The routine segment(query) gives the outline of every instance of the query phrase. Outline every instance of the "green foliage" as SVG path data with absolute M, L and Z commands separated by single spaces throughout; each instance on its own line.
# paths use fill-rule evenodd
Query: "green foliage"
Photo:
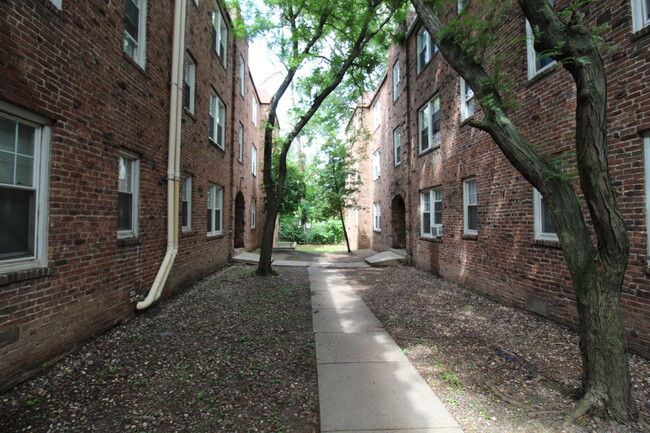
M 339 244 L 343 239 L 343 229 L 341 223 L 338 219 L 330 219 L 313 224 L 306 240 L 308 244 L 326 245 Z

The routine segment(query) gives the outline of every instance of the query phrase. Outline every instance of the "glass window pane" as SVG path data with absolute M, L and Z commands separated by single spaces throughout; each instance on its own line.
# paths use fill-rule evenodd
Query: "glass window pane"
M 13 258 L 33 256 L 34 251 L 35 191 L 21 190 L 5 188 L 0 188 L 0 259 L 9 259 Z
M 117 223 L 118 225 L 117 230 L 133 230 L 133 195 L 130 193 L 122 192 L 118 192 L 118 219 Z
M 187 227 L 188 225 L 188 202 L 184 200 L 183 202 L 182 200 L 182 215 L 181 217 L 182 221 L 182 225 L 183 227 Z
M 553 234 L 557 233 L 553 223 L 552 218 L 550 211 L 543 198 L 541 200 L 541 204 L 542 230 L 543 233 Z
M 211 209 L 207 209 L 207 231 L 208 233 L 212 232 L 212 215 L 213 211 Z
M 14 185 L 14 159 L 15 157 L 13 153 L 9 153 L 0 151 L 0 183 Z
M 468 222 L 468 229 L 471 230 L 477 230 L 477 207 L 475 206 L 468 206 L 467 210 L 468 212 L 467 220 Z
M 132 161 L 127 159 L 123 157 L 120 157 L 119 162 L 118 190 L 118 191 L 130 193 L 132 192 Z
M 136 3 L 132 0 L 127 0 L 126 5 L 125 30 L 137 42 L 138 36 L 139 16 L 140 12 L 138 7 Z
M 15 151 L 16 127 L 16 122 L 12 121 L 8 119 L 0 118 L 0 151 L 3 150 L 13 152 Z
M 437 201 L 435 202 L 434 203 L 434 223 L 438 225 L 442 225 L 442 203 L 441 201 Z
M 33 186 L 33 158 L 18 155 L 16 158 L 15 179 L 15 184 L 22 186 Z
M 221 232 L 221 212 L 218 208 L 216 211 L 215 209 L 215 231 L 219 232 L 220 230 Z
M 18 153 L 25 155 L 32 156 L 34 155 L 34 148 L 35 128 L 31 127 L 31 126 L 19 124 L 18 135 L 18 147 L 17 149 Z
M 422 218 L 422 227 L 423 233 L 428 234 L 432 233 L 431 232 L 431 217 L 430 213 L 423 213 Z

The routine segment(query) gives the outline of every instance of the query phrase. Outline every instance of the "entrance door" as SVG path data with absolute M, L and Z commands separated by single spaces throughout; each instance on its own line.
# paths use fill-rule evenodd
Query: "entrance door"
M 392 239 L 392 247 L 398 249 L 406 249 L 406 219 L 405 204 L 403 199 L 400 195 L 396 195 L 393 199 L 391 205 L 391 217 Z
M 235 203 L 234 234 L 234 248 L 241 248 L 245 247 L 245 201 L 242 193 L 240 191 L 236 197 Z

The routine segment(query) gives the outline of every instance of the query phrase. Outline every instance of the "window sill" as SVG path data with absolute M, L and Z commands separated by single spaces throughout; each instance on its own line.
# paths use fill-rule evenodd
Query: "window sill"
M 123 53 L 123 59 L 127 60 L 130 64 L 136 68 L 142 75 L 146 77 L 147 76 L 146 71 L 144 66 L 143 66 L 130 56 L 126 53 L 123 50 L 122 55 Z
M 381 233 L 381 230 L 379 229 L 373 229 L 373 232 L 377 233 Z
M 31 269 L 12 271 L 7 271 L 0 274 L 0 286 L 2 286 L 14 283 L 37 278 L 45 277 L 51 275 L 51 269 L 48 267 L 40 267 Z
M 478 233 L 465 233 L 461 235 L 461 238 L 467 240 L 478 240 Z
M 553 248 L 560 249 L 560 245 L 559 240 L 536 239 L 535 239 L 533 243 L 534 245 Z
M 632 41 L 636 42 L 637 41 L 649 35 L 650 35 L 650 25 L 647 26 L 632 33 Z
M 194 234 L 194 231 L 190 228 L 182 228 L 181 231 L 181 236 L 189 236 Z
M 212 240 L 222 239 L 226 237 L 225 233 L 220 233 L 216 234 L 208 234 L 206 239 L 209 241 Z
M 440 148 L 440 145 L 438 145 L 425 150 L 418 153 L 418 157 L 420 157 L 428 154 Z
M 421 236 L 418 238 L 422 241 L 426 241 L 434 243 L 442 243 L 443 241 L 442 237 L 431 237 Z
M 534 85 L 538 82 L 544 79 L 558 70 L 559 66 L 557 62 L 552 65 L 538 72 L 532 77 L 528 79 L 527 85 L 530 86 Z
M 463 127 L 469 124 L 473 119 L 476 114 L 477 113 L 475 113 L 466 118 L 461 120 L 459 124 L 459 128 Z
M 225 152 L 225 146 L 223 147 L 218 144 L 212 138 L 208 137 L 208 141 L 210 145 L 217 148 L 223 152 Z
M 194 121 L 196 121 L 196 115 L 186 107 L 184 107 L 184 113 L 190 118 Z
M 142 242 L 141 238 L 135 237 L 130 237 L 128 238 L 118 238 L 117 241 L 117 245 L 120 246 L 127 246 L 138 245 L 142 243 Z

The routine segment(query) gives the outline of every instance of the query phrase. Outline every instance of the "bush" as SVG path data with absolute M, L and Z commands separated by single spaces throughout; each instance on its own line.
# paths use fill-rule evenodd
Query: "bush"
M 331 219 L 313 224 L 307 238 L 307 243 L 320 245 L 327 244 L 339 244 L 344 238 L 341 222 L 338 220 Z

